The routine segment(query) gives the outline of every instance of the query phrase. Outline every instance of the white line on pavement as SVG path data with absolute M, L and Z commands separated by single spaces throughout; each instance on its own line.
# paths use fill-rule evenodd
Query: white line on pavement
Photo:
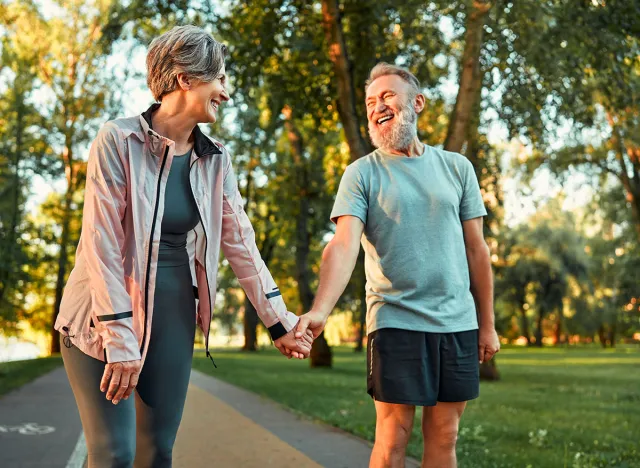
M 85 439 L 84 432 L 81 432 L 75 447 L 67 463 L 66 468 L 82 468 L 85 462 L 87 454 L 86 440 Z

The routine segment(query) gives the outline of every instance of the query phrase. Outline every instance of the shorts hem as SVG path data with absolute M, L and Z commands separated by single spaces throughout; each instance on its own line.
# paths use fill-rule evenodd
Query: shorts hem
M 438 399 L 438 402 L 449 403 L 455 403 L 466 402 L 471 401 L 477 399 L 481 395 L 477 394 L 475 395 L 470 397 L 466 399 Z
M 384 403 L 398 404 L 402 404 L 414 406 L 424 406 L 431 407 L 436 406 L 437 402 L 431 401 L 427 402 L 421 401 L 403 400 L 395 399 L 392 402 L 388 399 L 381 399 L 374 396 L 376 395 L 370 395 L 374 401 L 378 401 Z

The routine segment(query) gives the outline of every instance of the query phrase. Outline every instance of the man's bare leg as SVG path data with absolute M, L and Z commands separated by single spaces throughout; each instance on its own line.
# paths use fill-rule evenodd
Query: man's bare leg
M 428 407 L 423 407 L 422 426 L 424 449 L 422 463 L 422 468 L 456 468 L 457 464 L 455 451 L 459 424 L 460 419 L 465 408 L 467 402 L 457 402 L 453 403 L 443 402 L 438 402 L 436 406 Z
M 410 405 L 387 403 L 375 401 L 376 413 L 376 427 L 375 442 L 370 461 L 370 468 L 404 468 L 405 464 L 405 455 L 406 449 L 412 430 L 415 411 L 415 406 Z

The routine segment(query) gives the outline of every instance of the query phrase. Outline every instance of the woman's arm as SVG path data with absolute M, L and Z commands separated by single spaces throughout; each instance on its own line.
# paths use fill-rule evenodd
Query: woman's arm
M 116 404 L 122 399 L 128 398 L 137 384 L 141 361 L 137 337 L 133 327 L 133 317 L 131 299 L 126 289 L 122 256 L 125 238 L 122 223 L 126 206 L 127 181 L 123 163 L 120 158 L 123 150 L 120 146 L 115 125 L 107 123 L 100 131 L 91 148 L 87 168 L 87 176 L 82 223 L 83 246 L 90 283 L 93 310 L 97 320 L 95 326 L 102 339 L 107 362 L 100 385 L 101 392 L 107 392 L 106 398 Z
M 116 127 L 108 122 L 100 131 L 91 148 L 87 168 L 87 176 L 82 224 L 82 245 L 84 249 L 91 290 L 93 311 L 97 317 L 96 329 L 100 333 L 106 353 L 107 362 L 120 362 L 140 359 L 138 340 L 133 327 L 133 317 L 131 299 L 126 289 L 122 254 L 125 239 L 122 222 L 126 206 L 127 184 Z
M 299 320 L 295 314 L 288 312 L 280 292 L 262 258 L 255 242 L 255 233 L 249 219 L 244 210 L 243 201 L 239 192 L 229 156 L 224 150 L 225 164 L 221 248 L 249 299 L 254 306 L 261 320 L 267 328 L 278 349 L 286 355 L 289 349 L 308 357 L 309 349 L 308 341 L 299 338 L 296 342 L 292 331 Z

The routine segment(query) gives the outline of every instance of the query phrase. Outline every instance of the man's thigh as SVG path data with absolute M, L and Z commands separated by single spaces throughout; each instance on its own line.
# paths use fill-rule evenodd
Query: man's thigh
M 478 330 L 472 330 L 463 332 L 447 333 L 440 335 L 440 366 L 437 402 L 457 403 L 472 400 L 479 396 L 479 368 L 478 345 Z
M 423 407 L 422 422 L 423 429 L 453 429 L 457 430 L 461 417 L 466 407 L 467 402 L 438 402 L 436 406 Z
M 412 406 L 422 406 L 435 405 L 438 399 L 439 375 L 439 359 L 438 340 L 429 340 L 426 333 L 399 329 L 383 328 L 368 335 L 367 363 L 367 391 L 376 402 Z

